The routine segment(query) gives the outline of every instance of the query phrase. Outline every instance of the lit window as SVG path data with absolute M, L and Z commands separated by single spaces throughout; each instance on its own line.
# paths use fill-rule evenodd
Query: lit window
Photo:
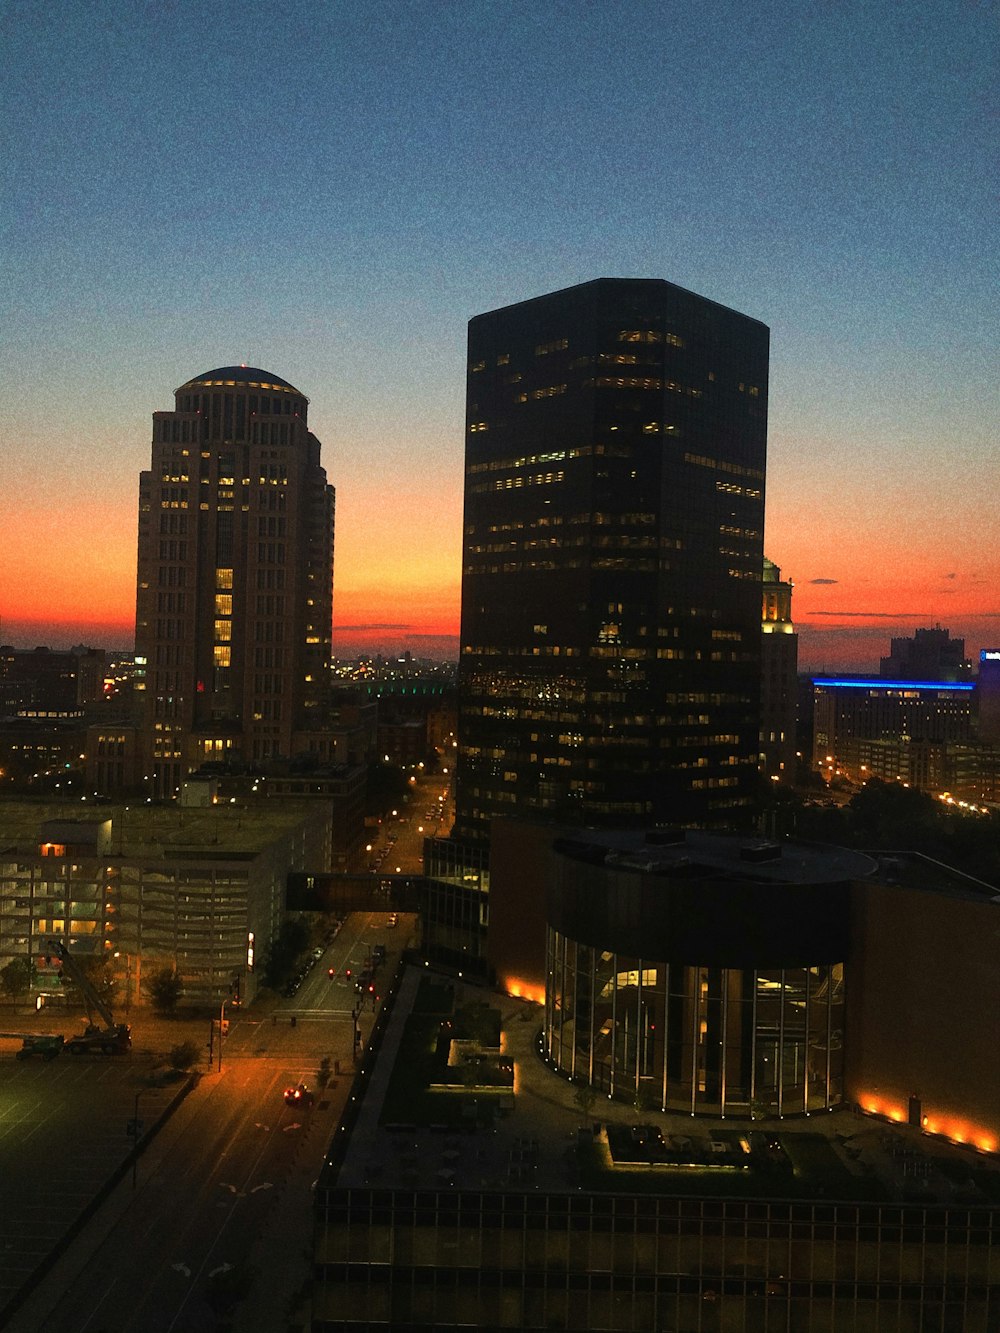
M 233 572 L 232 568 L 218 568 L 216 571 L 216 589 L 231 590 L 233 586 Z
M 220 667 L 229 667 L 231 664 L 231 649 L 229 645 L 215 645 L 213 651 L 213 661 L 215 666 Z

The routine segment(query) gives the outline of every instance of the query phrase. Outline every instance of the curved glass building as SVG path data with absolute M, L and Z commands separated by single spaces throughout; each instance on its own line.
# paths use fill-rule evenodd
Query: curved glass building
M 674 833 L 585 835 L 555 842 L 547 911 L 545 1043 L 548 1056 L 560 1070 L 610 1096 L 637 1101 L 641 1107 L 717 1115 L 783 1115 L 828 1109 L 843 1098 L 844 966 L 848 949 L 850 881 L 870 875 L 875 864 L 862 854 L 836 849 L 748 842 L 744 839 L 680 830 Z

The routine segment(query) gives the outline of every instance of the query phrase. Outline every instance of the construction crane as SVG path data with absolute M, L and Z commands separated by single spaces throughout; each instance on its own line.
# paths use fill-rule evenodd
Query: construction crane
M 130 1025 L 117 1023 L 109 1005 L 93 986 L 84 969 L 62 941 L 50 939 L 47 948 L 58 954 L 64 967 L 68 969 L 75 983 L 82 992 L 88 1015 L 88 1024 L 84 1033 L 67 1039 L 62 1049 L 71 1054 L 99 1054 L 110 1055 L 127 1053 L 131 1047 Z M 95 1011 L 103 1021 L 103 1028 L 94 1023 Z
M 0 1032 L 0 1038 L 7 1039 L 18 1039 L 22 1041 L 22 1048 L 16 1052 L 15 1059 L 22 1060 L 35 1055 L 47 1060 L 55 1058 L 63 1048 L 66 1039 L 60 1034 L 48 1034 L 17 1032 Z

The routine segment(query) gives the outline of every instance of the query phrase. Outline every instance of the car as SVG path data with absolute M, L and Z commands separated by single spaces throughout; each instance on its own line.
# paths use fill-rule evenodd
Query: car
M 387 928 L 393 928 L 397 926 L 398 922 L 398 917 L 396 913 L 391 913 L 387 920 Z
M 314 1099 L 313 1094 L 305 1084 L 301 1083 L 288 1087 L 284 1091 L 284 1100 L 287 1105 L 291 1106 L 312 1105 Z

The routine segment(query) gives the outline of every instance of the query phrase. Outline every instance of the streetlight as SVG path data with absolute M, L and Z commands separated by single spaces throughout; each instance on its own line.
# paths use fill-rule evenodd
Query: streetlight
M 218 1071 L 221 1075 L 222 1069 L 222 1049 L 225 1024 L 225 1010 L 227 1001 L 224 997 L 221 1002 L 220 1011 L 219 1039 L 218 1056 Z
M 131 954 L 127 952 L 123 953 L 116 950 L 113 955 L 116 959 L 124 956 L 126 961 L 125 1007 L 125 1017 L 127 1022 L 130 1014 L 130 1010 L 132 991 L 132 981 Z

